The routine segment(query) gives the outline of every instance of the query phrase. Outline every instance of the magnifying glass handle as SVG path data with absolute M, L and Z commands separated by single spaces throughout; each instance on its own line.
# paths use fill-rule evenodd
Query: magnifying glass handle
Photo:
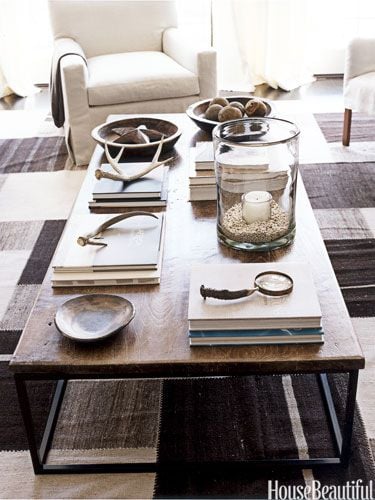
M 216 289 L 208 288 L 201 284 L 200 291 L 201 296 L 205 299 L 208 297 L 217 299 L 222 300 L 233 300 L 241 298 L 247 297 L 253 294 L 258 288 L 249 289 L 235 290 L 222 289 L 220 290 Z

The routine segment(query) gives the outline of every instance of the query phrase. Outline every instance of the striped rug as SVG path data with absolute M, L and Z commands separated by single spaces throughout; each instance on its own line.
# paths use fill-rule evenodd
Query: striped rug
M 64 169 L 68 162 L 68 158 L 65 143 L 64 137 L 39 137 L 37 138 L 0 139 L 0 173 L 4 174 L 9 173 L 48 171 L 55 171 Z
M 275 377 L 269 376 L 225 379 L 169 381 L 164 382 L 162 415 L 158 457 L 161 462 L 171 460 L 224 460 L 229 458 L 239 460 L 269 457 L 310 458 L 335 453 L 328 429 L 328 423 L 320 401 L 320 392 L 314 376 L 291 376 Z M 286 471 L 281 472 L 252 470 L 234 473 L 232 469 L 226 473 L 167 473 L 158 475 L 156 485 L 156 496 L 160 498 L 230 497 L 241 498 L 267 498 L 268 481 L 278 479 L 283 485 L 298 486 L 309 484 L 315 479 L 325 484 L 342 484 L 355 478 L 361 478 L 366 485 L 375 476 L 375 472 L 360 417 L 357 412 L 353 445 L 354 453 L 350 466 L 347 470 L 340 468 Z M 342 419 L 346 377 L 330 377 L 335 403 Z
M 37 477 L 33 475 L 13 384 L 7 365 L 32 306 L 83 175 L 65 168 L 66 154 L 61 139 L 40 138 L 0 143 L 1 168 L 0 183 L 0 365 L 0 498 L 87 498 L 226 497 L 267 498 L 267 480 L 273 478 L 285 485 L 304 485 L 317 478 L 325 484 L 342 484 L 348 480 L 362 479 L 365 483 L 375 478 L 374 466 L 367 436 L 375 438 L 373 385 L 375 381 L 374 306 L 374 240 L 375 236 L 374 197 L 374 164 L 368 155 L 373 140 L 362 131 L 372 129 L 370 123 L 362 127 L 361 144 L 366 144 L 366 155 L 353 142 L 352 157 L 346 152 L 346 161 L 305 164 L 301 169 L 308 192 L 355 327 L 366 353 L 367 367 L 360 378 L 359 403 L 365 422 L 357 411 L 355 422 L 353 457 L 348 470 L 334 468 L 324 470 L 262 473 L 250 470 L 247 474 L 161 474 L 123 475 L 47 476 Z M 240 459 L 261 456 L 311 457 L 332 452 L 332 443 L 327 431 L 325 415 L 317 402 L 320 397 L 316 379 L 310 376 L 135 381 L 77 381 L 69 383 L 50 458 L 51 463 L 99 461 L 148 460 Z M 52 389 L 51 385 L 38 383 L 30 388 L 38 403 L 34 408 L 36 424 L 41 427 L 45 420 Z M 337 132 L 331 133 L 340 117 L 331 114 L 315 116 L 333 152 L 339 149 Z M 341 418 L 345 389 L 345 377 L 331 377 L 334 398 Z M 29 196 L 26 204 L 13 201 L 15 190 Z

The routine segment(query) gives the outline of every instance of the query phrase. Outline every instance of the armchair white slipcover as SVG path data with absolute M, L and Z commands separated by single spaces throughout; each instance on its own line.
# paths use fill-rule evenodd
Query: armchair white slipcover
M 60 122 L 64 122 L 66 138 L 69 151 L 75 164 L 84 165 L 89 162 L 94 145 L 91 135 L 91 129 L 105 120 L 110 113 L 161 113 L 182 112 L 193 102 L 216 95 L 216 52 L 211 48 L 203 49 L 195 45 L 193 40 L 177 28 L 176 2 L 172 0 L 49 0 L 50 15 L 55 42 L 53 65 L 57 72 L 56 77 L 61 84 L 61 104 L 53 102 L 52 110 L 60 106 Z
M 351 125 L 352 111 L 363 112 L 369 114 L 375 114 L 375 38 L 356 38 L 351 41 L 347 49 L 344 76 L 344 99 L 345 111 L 344 116 L 343 139 L 342 141 L 344 146 L 349 146 L 350 142 Z

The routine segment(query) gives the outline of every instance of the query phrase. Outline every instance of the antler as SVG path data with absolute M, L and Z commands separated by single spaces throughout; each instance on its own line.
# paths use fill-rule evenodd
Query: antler
M 128 212 L 130 213 L 121 214 L 109 219 L 102 224 L 95 230 L 83 236 L 78 236 L 77 242 L 80 246 L 93 245 L 103 246 L 107 246 L 107 243 L 103 242 L 96 242 L 92 239 L 98 238 L 100 234 L 106 230 L 109 227 L 127 218 L 138 216 L 149 216 L 158 219 L 158 218 L 155 214 L 148 212 L 140 211 Z
M 98 180 L 102 178 L 107 178 L 112 180 L 116 180 L 124 182 L 129 182 L 138 179 L 142 177 L 159 166 L 163 165 L 172 160 L 172 157 L 162 161 L 158 161 L 164 142 L 164 135 L 159 144 L 151 163 L 142 170 L 136 174 L 128 175 L 120 168 L 118 163 L 124 151 L 126 146 L 122 146 L 117 156 L 114 158 L 110 155 L 107 140 L 105 143 L 105 153 L 108 161 L 112 168 L 115 170 L 116 174 L 110 172 L 106 172 L 99 168 L 95 171 L 95 175 Z

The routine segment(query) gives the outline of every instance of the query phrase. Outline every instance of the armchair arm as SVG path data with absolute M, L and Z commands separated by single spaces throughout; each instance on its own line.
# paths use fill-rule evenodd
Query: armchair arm
M 197 75 L 199 79 L 200 93 L 200 97 L 205 98 L 215 96 L 217 92 L 217 80 L 216 57 L 216 51 L 211 48 L 204 48 L 192 45 L 191 40 L 180 30 L 176 28 L 167 28 L 163 34 L 163 52 L 180 64 L 182 66 Z
M 344 88 L 349 79 L 375 70 L 375 38 L 355 38 L 350 43 L 347 49 L 346 54 L 344 77 Z
M 60 38 L 55 41 L 51 79 L 51 104 L 53 117 L 56 125 L 59 126 L 65 125 L 67 141 L 73 161 L 77 164 L 82 164 L 87 163 L 87 156 L 86 152 L 82 150 L 81 144 L 87 144 L 87 137 L 90 137 L 89 118 L 89 108 L 87 87 L 88 85 L 88 72 L 86 59 L 83 51 L 79 44 L 72 39 L 68 38 Z
M 83 89 L 85 93 L 85 99 L 88 105 L 87 91 L 86 90 L 88 77 L 86 59 L 83 51 L 79 44 L 70 38 L 60 38 L 56 40 L 55 39 L 51 73 L 51 104 L 53 117 L 56 125 L 60 127 L 64 124 L 65 118 L 65 109 L 67 113 L 72 109 L 72 98 L 74 101 L 79 97 L 80 101 L 83 96 Z M 78 96 L 75 95 L 78 90 Z

